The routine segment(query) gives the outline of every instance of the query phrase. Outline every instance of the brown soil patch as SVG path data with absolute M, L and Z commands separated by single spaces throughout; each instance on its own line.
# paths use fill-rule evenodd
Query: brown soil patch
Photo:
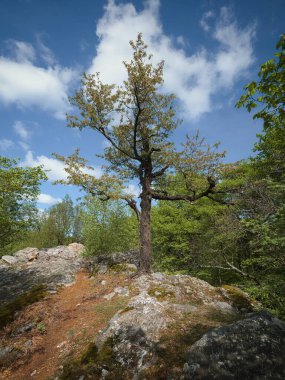
M 1 346 L 13 347 L 13 352 L 18 353 L 18 358 L 11 363 L 7 363 L 0 373 L 0 379 L 7 380 L 24 380 L 28 379 L 39 380 L 45 380 L 52 376 L 67 358 L 77 358 L 88 344 L 94 340 L 99 331 L 105 327 L 112 316 L 119 310 L 125 307 L 130 297 L 121 297 L 117 295 L 108 301 L 102 296 L 112 292 L 116 286 L 129 286 L 130 279 L 125 274 L 99 275 L 94 278 L 90 278 L 87 272 L 82 272 L 77 275 L 75 284 L 61 289 L 57 294 L 50 295 L 41 301 L 29 306 L 17 315 L 17 319 L 5 327 L 0 334 Z M 33 328 L 23 333 L 16 332 L 22 327 L 29 323 L 33 323 Z M 100 284 L 103 280 L 107 281 L 105 285 Z

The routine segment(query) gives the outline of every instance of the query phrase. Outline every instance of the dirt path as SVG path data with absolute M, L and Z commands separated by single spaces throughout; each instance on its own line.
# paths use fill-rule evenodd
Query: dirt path
M 10 363 L 6 363 L 6 368 L 0 372 L 0 379 L 7 380 L 24 380 L 28 379 L 39 380 L 45 380 L 52 376 L 66 358 L 78 357 L 88 344 L 93 341 L 100 329 L 104 328 L 112 316 L 119 310 L 125 307 L 129 298 L 116 296 L 109 300 L 104 299 L 103 296 L 112 292 L 116 286 L 128 286 L 129 279 L 123 275 L 101 275 L 91 279 L 86 272 L 82 272 L 77 275 L 75 284 L 62 289 L 56 294 L 51 295 L 39 302 L 28 307 L 20 313 L 16 320 L 5 328 L 0 334 L 1 345 L 12 347 L 16 358 Z M 24 331 L 20 331 L 27 326 L 29 331 Z

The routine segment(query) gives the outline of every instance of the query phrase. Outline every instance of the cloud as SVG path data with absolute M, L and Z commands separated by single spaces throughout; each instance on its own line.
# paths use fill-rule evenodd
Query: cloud
M 19 145 L 21 146 L 23 150 L 28 151 L 30 150 L 30 145 L 23 141 L 19 141 Z
M 30 133 L 23 123 L 24 122 L 18 121 L 16 121 L 13 126 L 14 131 L 19 135 L 22 140 L 28 140 L 30 136 Z
M 43 60 L 47 65 L 52 66 L 56 64 L 57 63 L 54 54 L 50 48 L 44 44 L 44 43 L 41 36 L 39 35 L 38 34 L 36 39 L 37 41 L 37 46 L 39 50 L 40 55 Z
M 35 50 L 31 44 L 23 41 L 19 41 L 10 39 L 11 40 L 6 41 L 9 46 L 9 48 L 14 56 L 16 61 L 19 62 L 32 62 L 36 59 L 36 54 Z
M 29 150 L 26 154 L 24 162 L 21 164 L 24 166 L 28 166 L 33 167 L 41 165 L 43 166 L 44 170 L 47 170 L 47 174 L 48 178 L 50 181 L 54 181 L 58 180 L 65 179 L 67 178 L 67 174 L 65 170 L 64 169 L 64 164 L 60 161 L 59 160 L 42 155 L 34 157 L 33 152 Z
M 180 104 L 180 112 L 183 118 L 193 120 L 210 111 L 215 107 L 215 94 L 222 93 L 226 94 L 241 76 L 245 74 L 254 60 L 252 42 L 255 30 L 254 25 L 244 29 L 239 28 L 234 18 L 226 8 L 222 8 L 220 14 L 214 18 L 214 14 L 208 12 L 203 16 L 205 21 L 213 17 L 213 26 L 208 28 L 209 37 L 215 41 L 213 51 L 209 51 L 202 47 L 192 55 L 187 55 L 179 38 L 179 48 L 175 44 L 175 40 L 167 36 L 163 31 L 159 16 L 159 0 L 147 0 L 143 9 L 138 11 L 132 3 L 117 4 L 110 0 L 105 8 L 105 12 L 97 25 L 96 33 L 99 39 L 96 53 L 88 72 L 100 72 L 103 82 L 121 84 L 126 77 L 125 70 L 121 62 L 130 59 L 132 54 L 129 44 L 129 39 L 136 39 L 138 32 L 142 32 L 144 40 L 148 45 L 148 51 L 154 55 L 154 63 L 165 60 L 164 81 L 164 91 L 175 93 Z
M 214 18 L 215 16 L 214 12 L 210 11 L 204 13 L 200 21 L 200 25 L 205 32 L 211 31 L 210 30 L 211 28 L 209 24 L 209 20 Z
M 14 144 L 14 142 L 8 139 L 1 139 L 0 142 L 0 147 L 1 151 L 5 151 L 12 147 Z
M 13 41 L 10 48 L 14 48 L 15 58 L 0 56 L 0 103 L 7 105 L 14 104 L 21 108 L 25 108 L 36 107 L 42 110 L 52 113 L 56 118 L 63 119 L 68 108 L 68 90 L 72 83 L 77 77 L 77 71 L 71 68 L 63 67 L 56 65 L 52 65 L 52 57 L 49 49 L 42 44 L 40 48 L 42 54 L 49 65 L 46 67 L 39 66 L 34 63 L 35 57 L 35 52 L 31 45 L 20 41 Z
M 37 199 L 38 203 L 40 203 L 50 205 L 63 201 L 62 200 L 61 198 L 55 198 L 48 194 L 41 193 L 38 197 Z
M 52 158 L 42 155 L 34 157 L 33 152 L 29 150 L 26 154 L 25 159 L 20 165 L 33 167 L 37 166 L 42 165 L 50 181 L 63 180 L 67 180 L 67 174 L 64 168 L 65 168 L 64 163 L 54 158 Z M 97 178 L 101 176 L 102 172 L 100 168 L 94 167 L 94 170 L 86 170 L 85 173 L 93 175 Z

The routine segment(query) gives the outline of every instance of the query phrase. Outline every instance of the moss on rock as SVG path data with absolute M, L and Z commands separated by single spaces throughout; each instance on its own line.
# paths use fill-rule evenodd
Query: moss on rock
M 170 298 L 174 298 L 175 295 L 173 291 L 169 290 L 162 286 L 151 286 L 148 290 L 148 292 L 149 296 L 154 297 L 159 300 L 165 300 Z
M 254 309 L 253 304 L 253 302 L 248 295 L 238 288 L 233 286 L 227 285 L 222 286 L 222 288 L 227 291 L 226 292 L 228 297 L 232 303 L 235 308 L 240 309 L 244 309 L 248 311 L 252 311 Z
M 38 301 L 46 296 L 46 286 L 41 284 L 35 286 L 28 292 L 24 293 L 20 295 L 14 300 L 10 302 L 4 303 L 0 308 L 0 328 L 4 327 L 5 325 L 13 320 L 16 312 L 21 310 L 25 307 L 29 305 Z

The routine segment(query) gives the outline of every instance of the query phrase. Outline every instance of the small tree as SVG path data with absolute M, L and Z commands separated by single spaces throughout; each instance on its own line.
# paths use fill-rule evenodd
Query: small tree
M 0 255 L 12 247 L 11 245 L 21 239 L 26 232 L 33 228 L 37 220 L 37 215 L 38 211 L 36 207 L 36 199 L 39 194 L 39 186 L 41 181 L 48 179 L 40 166 L 32 168 L 26 168 L 18 166 L 18 161 L 6 157 L 0 156 Z
M 87 192 L 104 200 L 115 199 L 124 199 L 135 213 L 139 222 L 140 248 L 140 273 L 150 273 L 151 251 L 151 234 L 150 229 L 152 200 L 181 200 L 193 202 L 203 197 L 212 198 L 215 193 L 216 179 L 214 173 L 216 164 L 224 153 L 218 153 L 196 136 L 193 140 L 187 135 L 182 151 L 176 151 L 174 144 L 169 139 L 179 123 L 175 118 L 174 103 L 174 95 L 164 94 L 161 89 L 163 82 L 163 61 L 154 67 L 151 62 L 151 56 L 146 53 L 147 48 L 140 33 L 136 42 L 130 41 L 133 52 L 133 58 L 129 63 L 123 62 L 127 71 L 128 79 L 119 87 L 102 83 L 99 78 L 99 74 L 85 74 L 82 81 L 82 87 L 71 100 L 72 105 L 78 108 L 80 116 L 68 115 L 68 125 L 73 128 L 85 129 L 90 128 L 100 133 L 109 143 L 102 156 L 106 160 L 105 173 L 99 179 L 89 174 L 93 167 L 87 166 L 87 161 L 79 156 L 78 149 L 72 156 L 65 158 L 56 154 L 57 158 L 65 162 L 69 180 L 61 182 L 80 186 Z M 171 194 L 163 189 L 163 185 L 169 178 L 171 171 L 176 173 L 184 183 L 184 191 L 178 194 Z M 126 190 L 128 181 L 133 179 L 138 179 L 140 187 L 140 207 L 138 207 L 133 195 Z

